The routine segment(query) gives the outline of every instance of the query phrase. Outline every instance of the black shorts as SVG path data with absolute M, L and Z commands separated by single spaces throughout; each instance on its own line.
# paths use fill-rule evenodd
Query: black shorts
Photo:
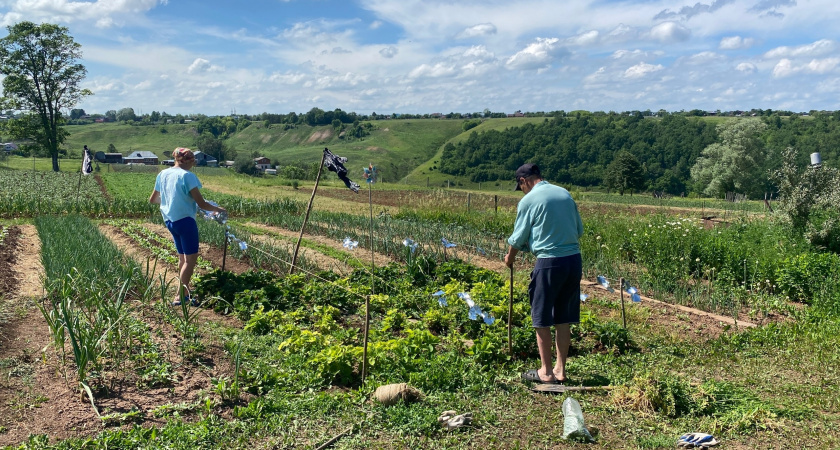
M 529 295 L 531 302 L 531 315 L 533 327 L 538 328 L 549 327 L 553 325 L 577 323 L 580 321 L 580 283 L 582 276 L 582 261 L 580 253 L 570 256 L 554 258 L 538 258 L 534 269 L 531 273 L 531 281 L 529 287 Z

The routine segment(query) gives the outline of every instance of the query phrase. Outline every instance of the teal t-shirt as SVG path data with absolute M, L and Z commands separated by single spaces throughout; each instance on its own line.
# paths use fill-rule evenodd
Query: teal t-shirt
M 583 227 L 577 206 L 568 191 L 561 187 L 552 185 L 543 180 L 536 184 L 532 190 L 521 199 L 517 207 L 517 214 L 514 226 L 514 231 L 507 241 L 511 246 L 522 251 L 530 251 L 538 258 L 564 257 L 580 253 L 579 239 L 583 234 Z
M 160 193 L 160 210 L 164 219 L 173 222 L 188 217 L 195 217 L 198 210 L 197 204 L 190 194 L 190 191 L 194 188 L 201 188 L 202 186 L 196 175 L 191 172 L 178 167 L 172 167 L 162 171 L 157 175 L 154 189 Z

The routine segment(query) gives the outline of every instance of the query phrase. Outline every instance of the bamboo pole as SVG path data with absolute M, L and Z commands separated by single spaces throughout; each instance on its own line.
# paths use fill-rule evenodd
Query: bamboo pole
M 290 275 L 294 272 L 299 251 L 305 228 L 311 211 L 315 196 L 319 183 L 326 155 L 323 153 L 312 194 L 309 201 L 297 243 L 294 250 L 289 273 Z

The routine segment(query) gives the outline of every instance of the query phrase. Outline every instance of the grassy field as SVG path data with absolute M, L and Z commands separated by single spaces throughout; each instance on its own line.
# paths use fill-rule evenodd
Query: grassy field
M 156 154 L 161 160 L 170 158 L 172 150 L 177 147 L 189 147 L 193 145 L 195 133 L 194 127 L 188 124 L 173 124 L 149 126 L 135 126 L 116 123 L 101 123 L 85 125 L 67 126 L 66 128 L 70 135 L 64 145 L 71 155 L 80 158 L 83 146 L 87 145 L 94 152 L 98 151 L 107 152 L 109 144 L 113 144 L 119 153 L 126 154 L 131 151 L 150 151 Z

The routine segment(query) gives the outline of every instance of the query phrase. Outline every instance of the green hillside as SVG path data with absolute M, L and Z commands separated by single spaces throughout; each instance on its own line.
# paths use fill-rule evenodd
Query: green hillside
M 195 133 L 194 127 L 188 124 L 174 124 L 147 126 L 135 126 L 116 123 L 99 123 L 95 124 L 66 126 L 70 135 L 64 145 L 72 155 L 80 155 L 84 144 L 94 151 L 100 151 L 107 152 L 109 144 L 113 144 L 119 152 L 125 155 L 131 151 L 141 150 L 154 152 L 162 159 L 169 159 L 173 149 L 177 147 L 191 147 L 194 141 Z
M 463 120 L 416 119 L 412 120 L 375 121 L 369 135 L 360 139 L 347 140 L 340 138 L 332 126 L 311 127 L 305 125 L 286 130 L 282 126 L 274 125 L 267 129 L 257 122 L 225 141 L 238 151 L 248 154 L 256 152 L 271 159 L 274 164 L 286 165 L 301 162 L 308 163 L 317 162 L 321 157 L 322 148 L 328 147 L 335 153 L 349 158 L 348 168 L 354 172 L 371 163 L 377 166 L 384 181 L 393 182 L 401 179 L 418 166 L 430 160 L 448 140 L 462 132 Z M 72 157 L 79 157 L 84 144 L 95 151 L 107 151 L 109 144 L 113 144 L 119 152 L 125 154 L 133 150 L 152 151 L 162 159 L 168 159 L 172 149 L 180 146 L 193 147 L 195 128 L 188 124 L 177 125 L 135 126 L 111 123 L 68 126 L 70 134 L 65 145 Z
M 441 173 L 436 169 L 443 151 L 443 144 L 436 151 L 433 156 L 415 168 L 404 180 L 406 184 L 437 186 L 463 187 L 472 189 L 493 190 L 509 190 L 508 183 L 484 183 L 480 185 L 469 181 L 469 177 L 455 176 Z M 503 131 L 508 128 L 518 127 L 528 123 L 541 123 L 547 119 L 544 117 L 526 117 L 522 118 L 499 118 L 486 120 L 476 127 L 461 133 L 451 139 L 454 144 L 464 141 L 473 132 L 481 133 L 491 130 Z
M 462 132 L 462 120 L 415 119 L 410 120 L 374 121 L 370 135 L 360 139 L 347 140 L 340 138 L 332 126 L 315 127 L 303 126 L 287 130 L 277 125 L 267 129 L 257 123 L 230 138 L 227 142 L 239 151 L 259 152 L 281 166 L 300 162 L 317 162 L 321 157 L 321 151 L 325 146 L 335 153 L 348 158 L 350 172 L 372 163 L 376 165 L 383 180 L 389 182 L 400 180 L 416 167 L 432 158 L 447 141 Z

